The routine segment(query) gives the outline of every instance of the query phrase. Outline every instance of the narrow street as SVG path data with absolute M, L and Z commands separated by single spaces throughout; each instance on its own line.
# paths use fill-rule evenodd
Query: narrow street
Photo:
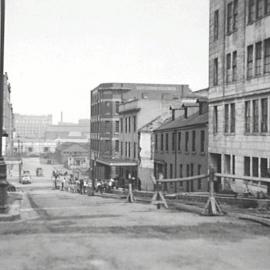
M 67 269 L 148 269 L 251 269 L 269 269 L 270 265 L 269 255 L 270 251 L 270 229 L 257 224 L 241 221 L 228 217 L 204 217 L 193 214 L 170 210 L 157 210 L 153 205 L 135 203 L 130 205 L 123 200 L 104 198 L 98 196 L 92 197 L 57 190 L 53 190 L 48 168 L 46 176 L 42 178 L 33 177 L 33 184 L 20 186 L 24 193 L 24 198 L 21 211 L 22 217 L 21 221 L 0 223 L 0 269 L 20 269 L 29 270 L 48 269 L 52 270 Z M 37 166 L 29 160 L 25 166 Z M 252 255 L 256 253 L 256 261 Z

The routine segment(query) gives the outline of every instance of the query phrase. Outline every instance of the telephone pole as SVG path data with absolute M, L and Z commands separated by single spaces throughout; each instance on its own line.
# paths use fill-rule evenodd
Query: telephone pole
M 0 213 L 5 213 L 8 211 L 7 196 L 7 189 L 8 185 L 7 180 L 6 165 L 4 161 L 4 159 L 2 155 L 2 145 L 3 127 L 3 123 L 4 93 L 4 47 L 5 15 L 5 0 L 1 0 L 0 5 L 0 40 L 0 94 Z

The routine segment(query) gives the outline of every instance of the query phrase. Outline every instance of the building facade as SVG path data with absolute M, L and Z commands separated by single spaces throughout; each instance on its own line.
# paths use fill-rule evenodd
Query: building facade
M 199 103 L 199 105 L 195 111 L 193 107 L 189 112 L 189 108 L 182 105 L 184 109 L 181 116 L 162 125 L 154 131 L 155 141 L 154 168 L 154 172 L 156 179 L 161 172 L 163 175 L 164 179 L 170 179 L 187 177 L 199 175 L 207 174 L 208 170 L 208 103 L 205 101 Z M 208 191 L 208 184 L 207 179 L 202 179 L 200 180 L 196 180 L 181 182 L 177 182 L 167 183 L 163 185 L 164 190 L 169 193 L 183 192 Z
M 30 138 L 37 139 L 35 138 L 44 139 L 46 130 L 47 130 L 48 126 L 52 125 L 52 115 L 27 115 L 15 114 L 15 122 L 16 136 L 21 138 L 32 139 Z
M 209 162 L 217 172 L 245 177 L 258 183 L 266 183 L 269 177 L 270 157 L 270 57 L 270 0 L 247 0 L 241 1 L 233 0 L 210 0 L 210 25 L 209 78 Z M 218 189 L 226 189 L 229 179 L 218 178 Z
M 2 139 L 2 146 L 3 154 L 5 157 L 9 157 L 13 155 L 14 149 L 13 150 L 14 136 L 14 118 L 13 107 L 11 101 L 11 87 L 9 82 L 7 73 L 4 74 L 3 95 L 3 100 L 4 98 L 3 107 L 3 129 L 5 133 L 4 135 L 5 135 Z
M 124 127 L 120 123 L 120 113 L 119 109 L 121 103 L 127 102 L 132 100 L 136 100 L 165 99 L 169 96 L 176 98 L 176 99 L 191 92 L 189 89 L 188 85 L 169 85 L 147 84 L 117 83 L 100 84 L 99 86 L 91 91 L 91 159 L 92 177 L 107 179 L 113 177 L 120 176 L 120 167 L 133 167 L 135 174 L 137 163 L 132 159 L 122 158 L 119 139 L 120 127 Z M 130 121 L 128 125 L 133 126 L 137 124 L 137 120 L 132 124 L 131 114 L 130 117 Z M 130 152 L 137 157 L 130 146 Z M 138 130 L 138 124 L 135 129 Z

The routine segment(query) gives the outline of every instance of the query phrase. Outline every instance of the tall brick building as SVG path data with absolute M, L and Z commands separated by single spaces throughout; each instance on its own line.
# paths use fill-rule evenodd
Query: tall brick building
M 270 107 L 270 0 L 210 0 L 210 26 L 209 77 L 209 152 L 210 162 L 217 172 L 245 177 L 257 183 L 267 183 L 269 177 L 268 170 L 270 166 L 270 125 L 269 121 Z M 226 188 L 226 179 L 219 179 L 218 189 Z
M 137 129 L 146 122 L 138 121 L 135 114 L 141 109 L 138 103 L 148 103 L 148 108 L 151 108 L 151 100 L 156 100 L 177 99 L 191 92 L 188 85 L 142 84 L 128 83 L 105 83 L 100 85 L 91 91 L 91 159 L 92 177 L 107 179 L 111 177 L 115 177 L 121 175 L 120 168 L 127 167 L 134 167 L 133 173 L 137 172 L 137 167 Z M 121 129 L 126 130 L 127 127 L 127 131 L 124 135 L 125 138 L 124 145 L 127 139 L 135 135 L 134 140 L 130 140 L 130 148 L 124 150 L 121 147 L 119 135 Z M 145 115 L 145 119 L 149 121 L 158 116 L 158 109 L 152 112 L 148 110 L 149 114 L 156 113 L 152 118 Z M 127 103 L 123 107 L 121 113 L 119 109 L 121 103 Z M 123 124 L 120 123 L 120 114 Z M 124 111 L 127 115 L 123 118 Z M 126 108 L 131 105 L 130 109 Z M 134 132 L 134 125 L 136 127 Z M 125 156 L 123 153 L 127 153 Z M 134 149 L 135 142 L 136 145 Z

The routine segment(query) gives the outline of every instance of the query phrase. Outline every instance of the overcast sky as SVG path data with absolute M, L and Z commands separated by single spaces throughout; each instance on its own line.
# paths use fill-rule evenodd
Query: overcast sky
M 80 118 L 89 118 L 90 104 L 90 90 L 96 87 L 99 83 L 110 82 L 169 83 L 189 84 L 194 91 L 208 86 L 208 0 L 32 0 L 6 0 L 6 9 L 5 71 L 7 71 L 12 88 L 12 101 L 15 113 L 30 114 L 53 114 L 54 122 L 58 122 L 60 118 L 60 112 L 63 111 L 65 121 L 76 121 Z

